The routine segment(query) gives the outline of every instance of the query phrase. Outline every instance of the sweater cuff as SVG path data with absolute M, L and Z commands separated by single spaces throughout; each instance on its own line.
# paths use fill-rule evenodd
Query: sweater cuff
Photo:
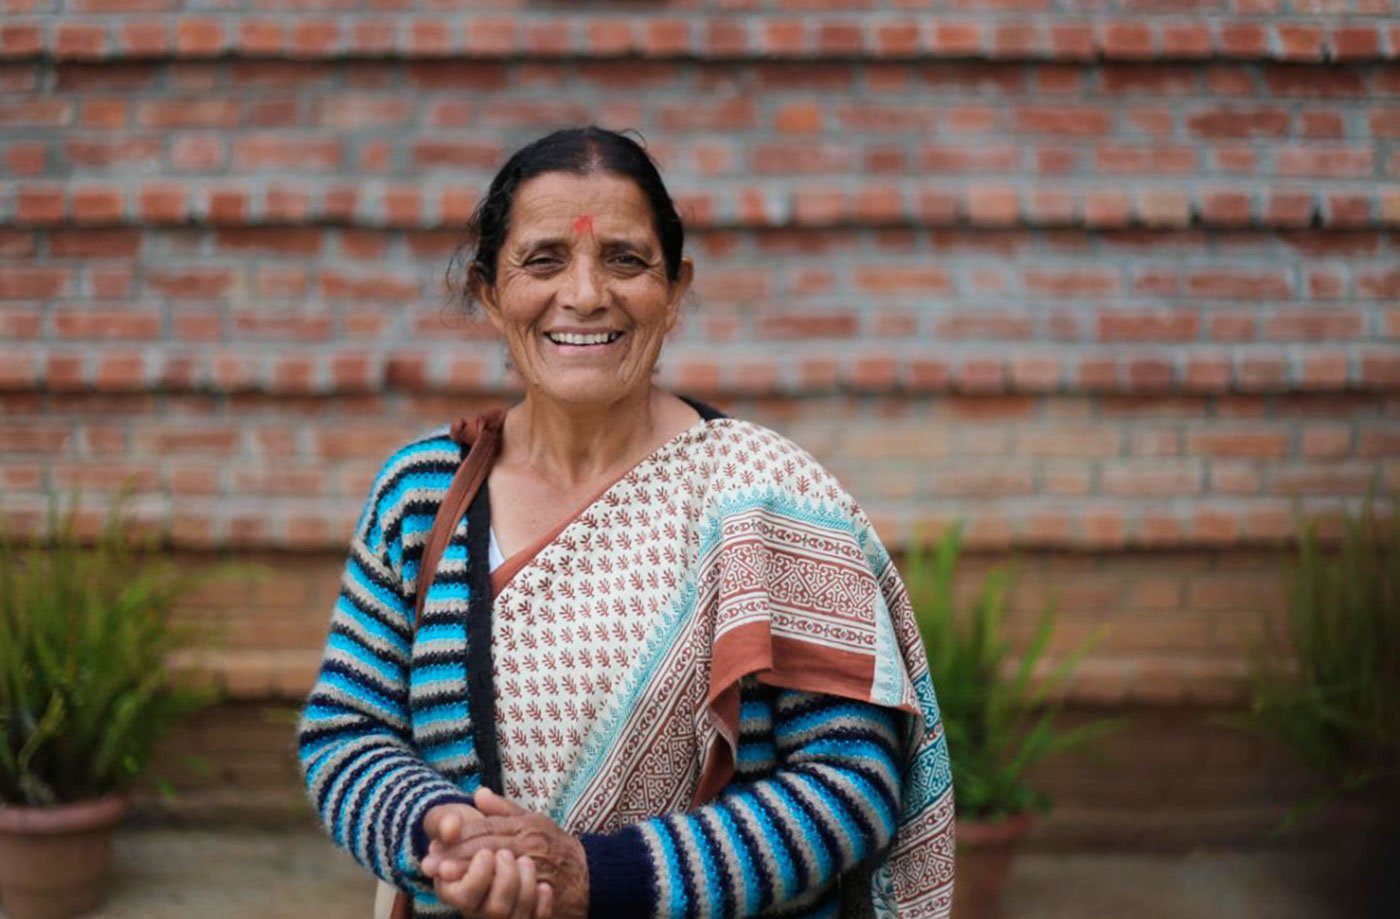
M 589 879 L 589 916 L 617 919 L 651 919 L 657 895 L 655 869 L 640 831 L 636 826 L 629 826 L 610 834 L 582 834 L 580 839 L 586 854 Z
M 428 811 L 437 806 L 450 803 L 462 803 L 474 807 L 474 798 L 466 794 L 447 793 L 435 796 L 425 803 L 418 818 L 412 822 L 411 831 L 411 845 L 412 853 L 415 863 L 420 862 L 426 856 L 429 845 L 429 840 L 424 825 Z

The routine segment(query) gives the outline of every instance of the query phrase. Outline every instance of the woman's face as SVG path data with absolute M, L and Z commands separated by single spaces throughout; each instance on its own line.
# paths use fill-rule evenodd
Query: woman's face
M 474 291 L 491 321 L 505 337 L 515 365 L 532 394 L 571 404 L 612 404 L 649 391 L 652 373 L 666 334 L 676 325 L 680 302 L 690 283 L 693 268 L 687 258 L 676 282 L 669 281 L 650 206 L 641 189 L 631 180 L 604 172 L 581 175 L 553 171 L 532 178 L 517 188 L 510 215 L 509 232 L 499 252 L 495 285 L 474 279 Z

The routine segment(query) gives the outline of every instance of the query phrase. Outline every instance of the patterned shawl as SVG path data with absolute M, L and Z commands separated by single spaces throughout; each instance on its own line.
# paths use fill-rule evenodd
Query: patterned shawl
M 946 917 L 952 905 L 953 801 L 947 750 L 926 658 L 905 588 L 859 505 L 809 454 L 774 432 L 744 421 L 721 419 L 698 424 L 660 448 L 602 494 L 507 583 L 493 602 L 492 635 L 497 731 L 505 793 L 529 808 L 549 814 L 569 832 L 604 832 L 660 814 L 689 810 L 720 793 L 734 771 L 741 678 L 751 675 L 770 685 L 864 700 L 908 713 L 902 811 L 895 837 L 869 877 L 875 916 Z

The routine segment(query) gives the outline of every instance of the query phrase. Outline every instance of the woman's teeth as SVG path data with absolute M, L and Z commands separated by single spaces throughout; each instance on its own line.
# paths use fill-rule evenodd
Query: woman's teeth
M 556 344 L 575 345 L 597 345 L 610 343 L 621 337 L 622 332 L 606 332 L 604 333 L 585 334 L 571 333 L 547 333 L 547 338 Z

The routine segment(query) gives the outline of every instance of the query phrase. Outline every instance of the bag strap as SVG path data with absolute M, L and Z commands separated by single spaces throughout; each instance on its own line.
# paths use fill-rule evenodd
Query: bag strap
M 457 443 L 470 446 L 468 453 L 456 472 L 435 516 L 420 563 L 417 582 L 413 628 L 415 637 L 422 620 L 424 605 L 438 566 L 454 531 L 484 482 L 499 452 L 501 431 L 504 421 L 504 410 L 497 410 L 470 418 L 459 418 L 451 427 L 451 437 Z M 412 898 L 402 891 L 396 891 L 389 919 L 412 919 Z
M 469 453 L 459 467 L 438 509 L 421 559 L 418 573 L 413 630 L 416 636 L 428 591 L 433 581 L 438 566 L 455 529 L 483 484 L 499 451 L 501 430 L 504 422 L 504 410 L 497 410 L 470 418 L 459 418 L 451 427 L 451 437 L 456 443 L 470 445 Z

